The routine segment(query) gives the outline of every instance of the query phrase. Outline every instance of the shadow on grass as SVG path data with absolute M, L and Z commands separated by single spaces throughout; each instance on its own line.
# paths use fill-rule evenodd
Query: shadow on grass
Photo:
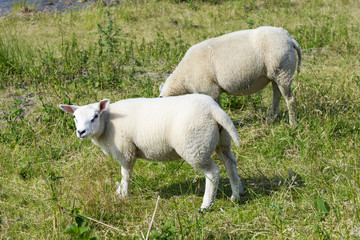
M 257 199 L 265 196 L 269 196 L 278 191 L 283 187 L 294 188 L 301 188 L 304 186 L 304 182 L 301 176 L 293 171 L 289 171 L 287 178 L 279 175 L 269 178 L 265 176 L 261 176 L 254 178 L 241 178 L 244 189 L 244 193 L 240 197 L 239 204 L 241 205 L 253 199 Z M 159 193 L 160 197 L 164 199 L 168 199 L 175 196 L 186 195 L 195 195 L 201 197 L 204 195 L 205 187 L 205 177 L 201 177 L 195 181 L 184 181 L 170 184 L 163 187 L 159 189 Z M 226 198 L 230 198 L 232 193 L 230 184 L 229 179 L 225 177 L 221 177 L 219 181 L 219 185 L 217 194 L 216 199 Z
M 234 124 L 237 128 L 241 128 L 247 126 L 252 126 L 255 124 L 261 123 L 267 125 L 270 123 L 267 122 L 269 115 L 270 111 L 270 107 L 266 106 L 260 106 L 255 108 L 249 109 L 244 109 L 242 113 L 239 109 L 235 110 L 231 117 L 232 120 Z M 279 109 L 276 118 L 271 122 L 270 125 L 284 121 L 287 122 L 289 117 L 287 109 Z

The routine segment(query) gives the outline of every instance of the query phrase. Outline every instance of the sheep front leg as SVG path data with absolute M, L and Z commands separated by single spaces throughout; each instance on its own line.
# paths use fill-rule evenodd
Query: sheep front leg
M 122 178 L 119 186 L 116 192 L 120 197 L 121 198 L 123 198 L 130 197 L 130 193 L 129 190 L 131 174 L 132 174 L 133 163 L 129 163 L 131 164 L 123 165 L 121 167 L 121 172 Z

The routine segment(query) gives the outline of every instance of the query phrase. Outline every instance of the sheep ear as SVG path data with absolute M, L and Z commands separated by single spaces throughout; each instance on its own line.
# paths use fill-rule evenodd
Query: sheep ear
M 107 110 L 110 103 L 110 100 L 108 99 L 104 99 L 100 101 L 99 104 L 99 110 L 101 114 L 103 111 Z
M 159 85 L 159 90 L 161 94 L 162 88 L 163 90 L 164 83 L 161 83 L 160 87 Z
M 65 112 L 72 114 L 79 108 L 79 106 L 71 105 L 66 105 L 62 104 L 58 106 Z

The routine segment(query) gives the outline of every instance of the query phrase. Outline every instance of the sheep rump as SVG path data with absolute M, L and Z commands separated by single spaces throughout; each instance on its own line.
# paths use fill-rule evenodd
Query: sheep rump
M 271 122 L 276 116 L 281 95 L 285 98 L 289 112 L 289 121 L 292 126 L 296 123 L 294 108 L 295 97 L 293 95 L 290 88 L 293 80 L 296 67 L 296 55 L 294 50 L 296 50 L 298 57 L 298 65 L 297 70 L 299 74 L 301 63 L 301 53 L 299 44 L 292 38 L 286 30 L 279 28 L 266 26 L 255 29 L 238 31 L 221 36 L 209 39 L 194 45 L 187 51 L 184 57 L 174 71 L 160 88 L 160 96 L 173 96 L 194 93 L 202 93 L 210 96 L 220 104 L 220 94 L 225 93 L 238 96 L 251 94 L 260 91 L 271 81 L 273 89 L 273 102 L 268 121 Z
M 235 128 L 231 120 L 215 101 L 209 96 L 197 94 L 165 98 L 147 99 L 143 98 L 122 100 L 109 105 L 109 100 L 103 100 L 99 103 L 82 106 L 60 105 L 61 110 L 74 114 L 78 137 L 84 139 L 88 137 L 107 154 L 113 156 L 121 166 L 122 179 L 117 192 L 121 197 L 129 197 L 129 183 L 132 169 L 137 158 L 141 158 L 154 161 L 170 161 L 182 158 L 193 167 L 206 175 L 205 193 L 201 209 L 209 208 L 214 204 L 219 178 L 219 169 L 211 159 L 214 150 L 224 163 L 230 180 L 232 191 L 231 199 L 236 200 L 243 191 L 240 179 L 237 172 L 236 163 L 231 151 L 231 138 L 238 145 L 238 136 Z

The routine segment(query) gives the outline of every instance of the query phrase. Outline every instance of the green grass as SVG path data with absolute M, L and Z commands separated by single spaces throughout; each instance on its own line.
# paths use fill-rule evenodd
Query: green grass
M 85 239 L 96 236 L 100 239 L 142 239 L 146 236 L 158 195 L 161 199 L 152 228 L 151 239 L 356 239 L 360 237 L 360 149 L 360 106 L 360 47 L 359 2 L 354 0 L 292 1 L 279 0 L 265 1 L 126 1 L 118 6 L 109 8 L 98 5 L 85 10 L 51 14 L 38 12 L 22 13 L 17 10 L 0 20 L 0 208 L 0 239 Z M 240 138 L 240 147 L 232 147 L 246 192 L 238 203 L 230 202 L 231 188 L 223 164 L 214 155 L 214 160 L 221 170 L 221 180 L 215 205 L 210 211 L 203 214 L 198 213 L 204 191 L 204 176 L 181 161 L 160 163 L 137 160 L 131 184 L 131 200 L 120 200 L 115 196 L 116 184 L 121 179 L 120 166 L 89 141 L 81 141 L 75 137 L 73 119 L 58 108 L 59 103 L 85 104 L 108 98 L 112 101 L 134 97 L 157 97 L 159 86 L 174 69 L 190 46 L 205 39 L 241 29 L 255 28 L 264 25 L 282 26 L 302 45 L 303 65 L 293 84 L 293 91 L 297 100 L 296 108 L 298 123 L 293 129 L 288 126 L 288 115 L 284 100 L 281 101 L 280 116 L 272 125 L 266 125 L 265 121 L 272 99 L 271 86 L 267 87 L 260 93 L 242 97 L 222 96 L 223 106 L 236 125 Z

